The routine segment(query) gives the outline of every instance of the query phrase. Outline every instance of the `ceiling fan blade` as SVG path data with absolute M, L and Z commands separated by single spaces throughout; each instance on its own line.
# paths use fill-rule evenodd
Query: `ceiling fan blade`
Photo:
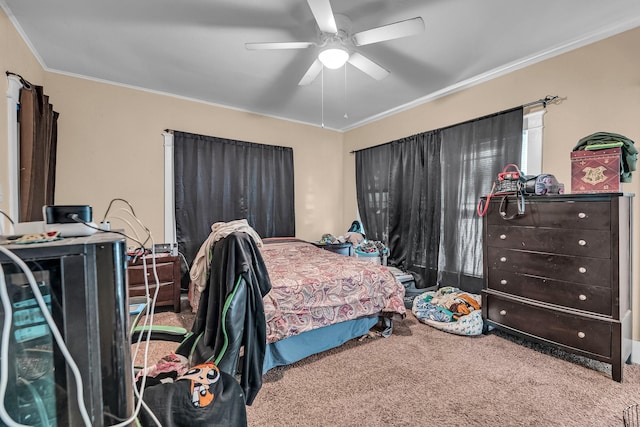
M 310 84 L 318 75 L 322 69 L 322 64 L 317 58 L 309 68 L 298 84 L 298 85 L 302 86 Z
M 310 8 L 320 30 L 325 33 L 336 34 L 338 31 L 331 5 L 329 0 L 307 0 Z
M 288 49 L 300 49 L 307 48 L 315 44 L 311 42 L 259 42 L 257 43 L 245 43 L 246 49 L 251 50 L 265 50 Z
M 410 19 L 378 27 L 357 33 L 353 35 L 354 45 L 359 46 L 366 45 L 383 41 L 391 40 L 412 35 L 418 34 L 424 31 L 425 27 L 423 19 L 420 16 Z
M 385 69 L 371 60 L 361 54 L 357 52 L 351 54 L 348 62 L 352 65 L 359 69 L 373 78 L 377 80 L 381 80 L 391 73 Z

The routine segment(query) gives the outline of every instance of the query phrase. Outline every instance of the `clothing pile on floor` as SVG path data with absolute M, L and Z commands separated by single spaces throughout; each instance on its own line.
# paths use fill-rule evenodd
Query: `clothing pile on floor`
M 481 309 L 481 296 L 462 291 L 454 287 L 444 287 L 435 291 L 431 291 L 421 294 L 414 299 L 412 310 L 414 314 L 419 321 L 441 330 L 460 335 L 481 335 L 483 328 L 483 323 Z
M 361 243 L 355 248 L 356 252 L 363 254 L 376 254 L 377 256 L 381 256 L 388 255 L 389 251 L 385 244 L 380 241 L 366 240 Z

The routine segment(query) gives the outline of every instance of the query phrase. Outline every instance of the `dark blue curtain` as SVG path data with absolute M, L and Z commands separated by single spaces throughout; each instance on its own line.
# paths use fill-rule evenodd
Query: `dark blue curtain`
M 413 274 L 416 280 L 416 286 L 421 288 L 426 287 L 435 282 L 438 262 L 437 251 L 439 242 L 440 202 L 440 138 L 438 130 L 408 137 L 390 143 L 356 152 L 356 181 L 359 212 L 364 226 L 367 238 L 384 242 L 390 250 L 388 263 Z
M 42 206 L 54 204 L 57 148 L 57 123 L 59 114 L 53 110 L 53 106 L 49 101 L 49 96 L 44 93 L 42 86 L 33 85 L 22 79 L 23 87 L 20 91 L 19 118 L 20 140 L 20 176 L 19 183 L 20 201 L 19 222 L 43 221 Z
M 261 237 L 295 236 L 293 149 L 289 147 L 267 145 L 174 131 L 174 174 L 176 231 L 179 249 L 190 266 L 198 250 L 211 231 L 211 225 L 216 222 L 225 222 L 245 218 Z
M 479 294 L 483 286 L 482 220 L 477 214 L 476 209 L 480 197 L 488 193 L 499 172 L 509 163 L 520 164 L 522 145 L 523 108 L 515 109 L 452 126 L 442 130 L 441 160 L 442 164 L 441 184 L 442 188 L 442 220 L 440 246 L 438 253 L 438 285 L 443 286 L 452 286 Z
M 434 130 L 356 152 L 356 184 L 359 213 L 368 239 L 386 242 L 390 250 L 389 263 L 413 274 L 418 288 L 436 286 L 453 286 L 472 292 L 479 292 L 482 287 L 482 223 L 475 210 L 479 198 L 489 190 L 492 182 L 506 164 L 520 162 L 522 139 L 522 107 L 441 129 Z

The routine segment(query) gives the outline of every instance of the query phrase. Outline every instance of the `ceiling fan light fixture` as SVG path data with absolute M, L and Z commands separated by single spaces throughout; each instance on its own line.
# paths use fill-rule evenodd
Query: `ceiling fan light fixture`
M 346 50 L 342 48 L 331 47 L 321 51 L 318 56 L 318 58 L 322 63 L 326 67 L 330 69 L 337 69 L 341 67 L 346 63 L 349 58 L 349 54 Z

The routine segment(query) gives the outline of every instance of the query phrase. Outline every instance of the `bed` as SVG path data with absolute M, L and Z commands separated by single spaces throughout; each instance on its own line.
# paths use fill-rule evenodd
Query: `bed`
M 353 338 L 366 335 L 371 328 L 381 322 L 386 324 L 386 334 L 391 333 L 392 321 L 405 318 L 404 288 L 388 268 L 357 257 L 348 257 L 330 252 L 298 239 L 271 238 L 263 239 L 260 251 L 265 263 L 273 288 L 263 298 L 267 331 L 267 345 L 263 367 L 263 373 L 277 366 L 290 364 L 309 356 L 338 346 Z M 200 297 L 193 287 L 190 291 L 190 303 L 195 313 Z

